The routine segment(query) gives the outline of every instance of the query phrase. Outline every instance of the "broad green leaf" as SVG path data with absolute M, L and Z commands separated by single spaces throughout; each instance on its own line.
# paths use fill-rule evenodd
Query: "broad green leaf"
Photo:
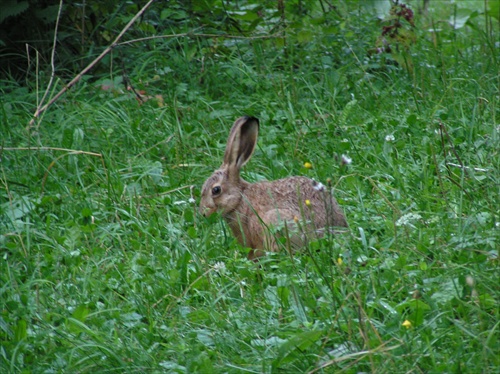
M 79 321 L 84 322 L 89 313 L 89 308 L 84 304 L 80 305 L 73 311 L 72 317 Z
M 293 356 L 296 352 L 300 355 L 304 354 L 302 352 L 318 341 L 323 334 L 323 331 L 306 331 L 298 334 L 290 338 L 284 343 L 279 347 L 278 352 L 277 358 L 273 362 L 273 367 L 278 368 L 282 363 L 290 361 L 297 357 Z
M 454 279 L 450 280 L 444 281 L 439 285 L 439 290 L 432 295 L 431 298 L 442 304 L 448 302 L 454 298 L 459 296 L 457 292 L 458 279 Z
M 497 19 L 498 20 L 500 20 L 500 0 L 489 0 L 488 3 L 488 8 L 489 8 L 487 12 L 490 16 Z
M 7 1 L 2 1 L 2 11 L 0 14 L 0 24 L 6 19 L 11 16 L 15 16 L 25 11 L 29 8 L 29 2 L 27 1 L 21 1 L 19 2 L 15 0 L 5 0 Z
M 27 323 L 25 320 L 21 319 L 22 320 L 19 320 L 14 330 L 14 337 L 16 342 L 19 342 L 23 340 L 27 337 Z

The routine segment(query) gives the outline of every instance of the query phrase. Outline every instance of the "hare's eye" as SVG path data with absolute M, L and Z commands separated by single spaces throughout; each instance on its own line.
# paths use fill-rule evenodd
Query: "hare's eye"
M 214 195 L 215 196 L 220 194 L 221 192 L 221 188 L 220 186 L 216 186 L 212 188 L 212 195 Z

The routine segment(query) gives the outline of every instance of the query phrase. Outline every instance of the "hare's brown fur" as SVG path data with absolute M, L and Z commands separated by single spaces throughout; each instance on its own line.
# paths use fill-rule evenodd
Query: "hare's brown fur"
M 222 214 L 240 244 L 254 249 L 248 256 L 252 259 L 263 254 L 262 250 L 276 251 L 279 246 L 269 228 L 279 227 L 285 230 L 286 242 L 291 247 L 301 246 L 311 237 L 323 235 L 326 228 L 333 227 L 347 227 L 345 216 L 335 199 L 322 184 L 308 178 L 296 176 L 268 182 L 249 183 L 240 178 L 239 171 L 252 155 L 257 140 L 258 120 L 252 117 L 242 117 L 237 119 L 231 130 L 222 166 L 206 181 L 202 189 L 202 196 L 200 204 L 200 211 L 207 216 L 218 210 Z

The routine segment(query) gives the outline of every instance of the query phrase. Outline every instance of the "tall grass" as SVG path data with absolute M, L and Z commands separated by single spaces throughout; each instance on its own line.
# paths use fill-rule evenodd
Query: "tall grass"
M 382 28 L 368 13 L 346 7 L 341 23 L 333 19 L 329 29 L 310 22 L 300 30 L 288 31 L 298 40 L 284 47 L 279 40 L 169 40 L 157 48 L 132 50 L 129 78 L 148 99 L 142 104 L 113 77 L 86 80 L 49 109 L 37 126 L 27 127 L 39 92 L 6 79 L 2 83 L 0 190 L 0 367 L 3 372 L 215 372 L 374 372 L 472 372 L 494 373 L 499 371 L 499 278 L 498 274 L 500 163 L 498 23 L 490 31 L 464 1 L 461 11 L 433 1 L 428 15 L 416 18 L 415 41 L 399 53 L 370 55 Z M 295 174 L 331 182 L 350 224 L 350 234 L 317 240 L 297 255 L 269 254 L 257 264 L 245 260 L 248 249 L 239 246 L 219 216 L 204 220 L 195 210 L 202 182 L 221 162 L 229 125 L 241 114 L 257 115 L 263 124 L 257 150 L 243 174 L 247 180 L 274 179 Z M 453 29 L 446 21 L 458 14 L 469 14 L 469 24 Z M 342 155 L 352 158 L 352 164 L 342 163 Z

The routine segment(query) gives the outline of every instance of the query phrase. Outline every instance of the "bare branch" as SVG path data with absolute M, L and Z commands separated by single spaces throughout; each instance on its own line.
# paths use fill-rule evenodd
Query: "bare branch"
M 64 1 L 60 0 L 59 6 L 54 32 L 53 45 L 51 53 L 51 58 L 50 62 L 51 66 L 51 74 L 50 79 L 44 94 L 37 107 L 37 111 L 42 107 L 52 86 L 54 80 L 55 74 L 55 54 L 57 42 L 58 29 L 62 8 L 63 2 Z
M 86 73 L 90 70 L 103 58 L 115 47 L 118 45 L 118 42 L 121 38 L 128 30 L 133 24 L 146 10 L 155 0 L 150 0 L 129 22 L 123 29 L 115 39 L 100 55 L 87 66 L 64 87 L 46 104 L 42 107 L 37 109 L 29 125 L 32 126 L 37 118 L 49 107 L 56 101 L 69 89 L 79 81 L 85 73 Z

